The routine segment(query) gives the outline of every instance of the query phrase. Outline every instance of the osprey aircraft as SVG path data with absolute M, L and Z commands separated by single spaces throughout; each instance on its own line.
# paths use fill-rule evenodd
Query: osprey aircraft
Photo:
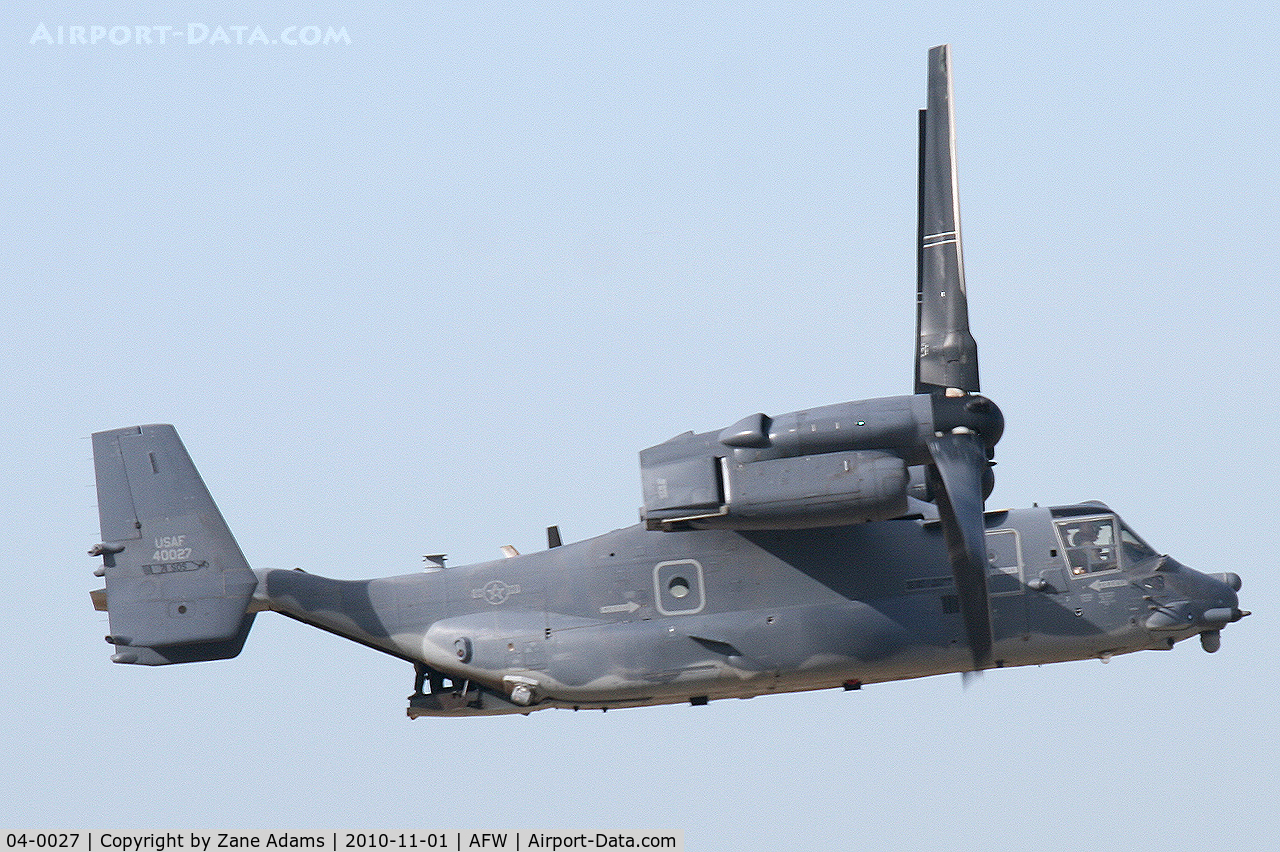
M 93 547 L 106 587 L 93 593 L 95 605 L 108 613 L 114 663 L 160 665 L 229 658 L 239 654 L 258 612 L 272 611 L 405 660 L 416 672 L 409 717 L 525 714 L 545 708 L 610 709 L 832 688 L 854 689 L 876 682 L 1166 649 L 1194 635 L 1212 653 L 1225 626 L 1242 618 L 1237 574 L 1196 572 L 1152 548 L 1109 507 L 1099 502 L 987 512 L 983 503 L 993 487 L 992 458 L 1005 424 L 998 406 L 980 394 L 976 345 L 969 329 L 957 200 L 949 47 L 930 50 L 926 106 L 919 119 L 917 342 L 914 393 L 772 415 L 753 413 L 725 428 L 685 433 L 639 453 L 643 501 L 640 524 L 578 543 L 562 544 L 557 527 L 549 528 L 547 550 L 448 569 L 441 558 L 415 574 L 357 581 L 330 579 L 299 570 L 251 570 L 172 426 L 147 424 L 92 435 L 102 542 Z

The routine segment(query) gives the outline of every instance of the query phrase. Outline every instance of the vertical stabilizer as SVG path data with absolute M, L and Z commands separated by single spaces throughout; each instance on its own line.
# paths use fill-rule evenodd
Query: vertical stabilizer
M 150 425 L 94 433 L 93 446 L 102 540 L 90 553 L 104 558 L 105 598 L 116 662 L 155 665 L 232 657 L 239 653 L 254 616 L 246 612 L 257 581 L 172 425 Z

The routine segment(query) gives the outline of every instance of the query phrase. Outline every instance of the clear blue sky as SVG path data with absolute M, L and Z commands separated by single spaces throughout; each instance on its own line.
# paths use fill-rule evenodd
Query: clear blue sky
M 0 806 L 6 827 L 685 829 L 687 849 L 767 849 L 784 840 L 816 841 L 814 848 L 1000 850 L 1043 848 L 1270 848 L 1275 824 L 1277 707 L 1276 372 L 1280 15 L 1271 3 L 1097 4 L 424 3 L 367 11 L 352 3 L 116 4 L 89 13 L 24 2 L 0 12 L 4 121 L 5 453 L 0 453 L 8 664 L 0 685 L 7 729 Z M 970 308 L 987 390 L 1007 416 L 993 507 L 1105 499 L 1159 549 L 1198 569 L 1240 572 L 1251 618 L 1225 631 L 1218 655 L 1187 642 L 1171 652 L 991 673 L 965 690 L 958 675 L 870 688 L 608 713 L 409 722 L 410 666 L 281 618 L 262 616 L 239 660 L 155 670 L 110 665 L 106 617 L 89 605 L 97 526 L 89 433 L 147 421 L 176 424 L 252 564 L 355 578 L 415 571 L 425 553 L 448 552 L 453 565 L 541 547 L 548 523 L 579 539 L 633 523 L 640 500 L 636 452 L 683 430 L 721 427 L 743 416 L 910 391 L 913 334 L 916 110 L 923 105 L 926 49 L 952 42 Z M 137 44 L 137 26 L 258 27 L 271 39 L 293 26 L 345 27 L 346 45 Z M 128 26 L 129 44 L 31 44 L 41 26 Z

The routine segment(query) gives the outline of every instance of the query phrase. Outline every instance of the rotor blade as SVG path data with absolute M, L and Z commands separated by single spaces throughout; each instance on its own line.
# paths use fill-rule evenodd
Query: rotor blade
M 983 497 L 983 478 L 988 466 L 985 448 L 980 436 L 969 431 L 937 435 L 928 442 L 933 461 L 928 471 L 959 596 L 959 603 L 976 669 L 987 668 L 992 661 L 993 636 L 987 584 L 988 552 L 986 548 Z
M 979 389 L 977 347 L 969 329 L 962 254 L 957 185 L 949 44 L 932 48 L 929 53 L 927 108 L 920 113 L 918 214 L 918 344 L 915 381 L 916 393 L 928 393 L 952 388 L 976 393 Z

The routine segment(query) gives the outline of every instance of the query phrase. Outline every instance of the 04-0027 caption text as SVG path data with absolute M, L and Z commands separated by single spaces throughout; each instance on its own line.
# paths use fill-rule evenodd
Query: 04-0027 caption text
M 591 849 L 655 849 L 683 852 L 683 832 L 587 831 L 560 832 L 518 831 L 451 831 L 360 832 L 356 831 L 295 832 L 250 831 L 230 832 L 204 831 L 164 832 L 58 832 L 36 831 L 5 832 L 3 852 L 37 852 L 41 850 L 63 850 L 67 852 L 208 852 L 224 849 L 305 849 L 329 852 L 354 852 L 364 850 L 446 850 L 453 852 L 469 850 L 542 850 L 546 852 Z

